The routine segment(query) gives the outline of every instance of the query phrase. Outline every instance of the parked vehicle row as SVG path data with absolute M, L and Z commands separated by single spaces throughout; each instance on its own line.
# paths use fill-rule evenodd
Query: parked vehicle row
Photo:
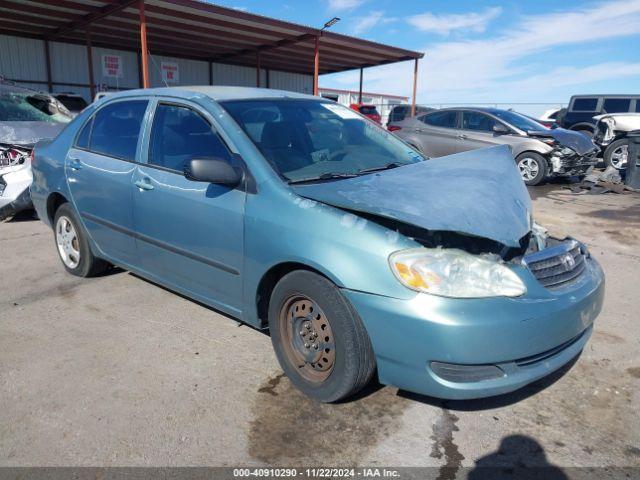
M 527 185 L 538 185 L 549 177 L 577 175 L 583 174 L 592 166 L 596 164 L 598 149 L 590 139 L 580 133 L 562 129 L 549 129 L 533 119 L 512 111 L 492 108 L 448 108 L 438 110 L 389 124 L 388 129 L 428 157 L 438 157 L 495 145 L 509 145 L 522 178 Z
M 577 356 L 588 341 L 604 297 L 604 274 L 583 243 L 571 238 L 555 239 L 533 222 L 530 198 L 508 147 L 502 145 L 429 160 L 388 131 L 353 110 L 318 97 L 264 89 L 212 87 L 184 87 L 116 93 L 84 109 L 56 139 L 39 143 L 34 152 L 32 198 L 40 218 L 53 228 L 55 245 L 65 269 L 73 275 L 90 277 L 115 264 L 259 328 L 268 328 L 279 363 L 294 385 L 311 398 L 329 403 L 357 393 L 376 373 L 380 381 L 410 391 L 445 398 L 476 398 L 512 391 L 553 372 Z M 496 112 L 453 111 L 428 113 L 454 119 L 460 126 L 475 127 L 491 122 L 494 134 L 506 136 L 506 121 Z M 443 140 L 437 148 L 450 148 Z
M 640 95 L 576 95 L 571 97 L 568 108 L 560 112 L 557 117 L 557 122 L 560 127 L 581 132 L 590 137 L 594 134 L 595 126 L 597 121 L 595 117 L 605 114 L 624 113 L 640 113 Z

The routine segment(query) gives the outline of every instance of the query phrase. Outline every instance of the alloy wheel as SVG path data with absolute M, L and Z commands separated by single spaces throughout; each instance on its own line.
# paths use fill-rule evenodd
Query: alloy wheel
M 298 294 L 289 297 L 281 307 L 278 319 L 283 338 L 284 351 L 291 365 L 295 366 L 305 380 L 318 384 L 326 380 L 333 370 L 335 362 L 335 345 L 334 338 L 329 320 L 316 302 L 305 296 Z
M 56 242 L 61 259 L 66 266 L 71 269 L 75 269 L 79 264 L 81 256 L 78 236 L 72 223 L 68 217 L 64 216 L 60 216 L 57 221 L 55 229 Z
M 611 157 L 610 161 L 612 166 L 619 170 L 625 169 L 628 159 L 628 145 L 620 145 L 611 153 Z
M 535 179 L 539 172 L 539 166 L 538 161 L 534 159 L 529 157 L 523 157 L 518 163 L 518 167 L 523 180 L 527 181 L 531 181 Z

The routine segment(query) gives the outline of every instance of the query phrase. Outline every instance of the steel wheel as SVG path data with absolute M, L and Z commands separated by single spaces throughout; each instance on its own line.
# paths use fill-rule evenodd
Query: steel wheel
M 612 151 L 610 159 L 611 165 L 620 170 L 625 169 L 628 159 L 628 144 L 624 144 L 619 146 Z
M 331 375 L 335 361 L 335 349 L 334 338 L 329 320 L 321 309 L 314 301 L 303 295 L 294 295 L 286 299 L 281 308 L 278 319 L 285 353 L 291 364 L 298 368 L 299 373 L 304 379 L 314 383 L 322 383 Z
M 81 257 L 79 241 L 77 233 L 72 223 L 68 217 L 64 216 L 60 216 L 57 221 L 55 231 L 56 242 L 60 256 L 64 264 L 70 269 L 74 269 L 79 265 Z
M 531 181 L 535 179 L 539 172 L 540 168 L 537 160 L 530 157 L 524 157 L 518 161 L 518 167 L 523 180 L 527 181 Z

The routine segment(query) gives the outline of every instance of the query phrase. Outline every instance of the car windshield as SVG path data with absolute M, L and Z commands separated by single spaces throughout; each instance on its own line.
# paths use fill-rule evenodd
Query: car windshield
M 240 126 L 277 172 L 287 180 L 293 182 L 324 180 L 368 173 L 372 171 L 401 166 L 422 161 L 424 157 L 393 135 L 350 109 L 335 103 L 312 100 L 284 99 L 262 99 L 258 100 L 227 101 L 220 103 Z
M 0 121 L 9 121 L 7 122 L 24 121 L 49 122 L 56 123 L 68 123 L 72 118 L 66 111 L 65 107 L 61 105 L 57 101 L 46 95 L 37 94 L 11 93 L 0 94 Z
M 523 131 L 535 131 L 548 130 L 548 128 L 533 119 L 513 111 L 501 110 L 489 112 L 507 123 Z

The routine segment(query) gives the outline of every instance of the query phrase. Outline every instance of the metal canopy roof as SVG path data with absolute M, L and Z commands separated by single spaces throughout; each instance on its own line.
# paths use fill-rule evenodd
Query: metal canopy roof
M 227 8 L 196 0 L 145 0 L 147 43 L 150 53 L 155 54 L 255 67 L 259 51 L 259 65 L 263 68 L 308 74 L 314 74 L 314 45 L 316 37 L 320 36 L 319 73 L 323 74 L 392 63 L 405 60 L 422 58 L 422 53 L 398 48 L 332 32 Z M 90 31 L 91 45 L 126 50 L 140 50 L 140 33 L 139 0 L 0 0 L 0 16 L 5 20 L 0 27 L 0 34 L 15 35 L 84 44 Z

